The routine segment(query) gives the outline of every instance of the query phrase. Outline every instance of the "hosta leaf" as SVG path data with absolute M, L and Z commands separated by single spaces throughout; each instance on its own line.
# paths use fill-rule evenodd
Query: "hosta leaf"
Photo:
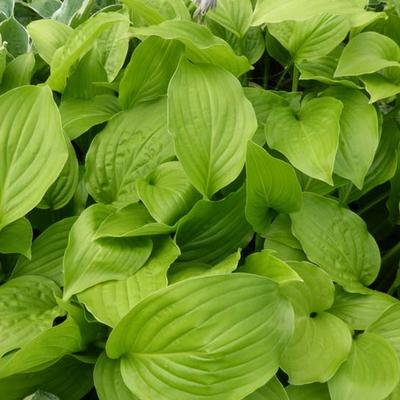
M 135 306 L 113 331 L 106 346 L 108 356 L 115 359 L 121 357 L 121 371 L 124 382 L 133 393 L 141 398 L 155 398 L 162 392 L 165 399 L 196 399 L 200 397 L 209 399 L 243 398 L 273 377 L 278 367 L 278 361 L 280 353 L 290 337 L 292 326 L 292 310 L 287 301 L 279 295 L 278 286 L 268 279 L 253 275 L 241 274 L 232 274 L 185 280 L 153 295 Z M 176 300 L 185 298 L 184 302 Z M 237 296 L 242 300 L 238 303 Z
M 245 398 L 244 400 L 289 400 L 284 388 L 278 379 L 274 376 L 268 383 L 257 390 Z
M 384 338 L 372 333 L 365 333 L 357 337 L 353 342 L 352 350 L 347 361 L 342 366 L 336 375 L 328 382 L 331 400 L 353 400 L 358 398 L 368 400 L 384 400 L 395 388 L 399 382 L 400 372 L 399 360 L 393 348 Z
M 279 0 L 258 0 L 253 17 L 252 25 L 260 25 L 266 23 L 272 23 L 290 20 L 305 20 L 322 14 L 343 15 L 358 13 L 362 12 L 366 4 L 366 0 L 337 0 L 333 2 L 329 0 L 287 0 L 283 2 Z
M 218 3 L 218 7 L 208 13 L 207 17 L 218 23 L 239 37 L 243 38 L 249 28 L 252 21 L 252 16 L 253 12 L 251 0 L 243 0 L 239 2 L 233 2 L 229 0 L 220 0 Z
M 146 263 L 141 269 L 127 279 L 118 281 L 111 281 L 98 284 L 82 292 L 78 296 L 79 299 L 99 321 L 114 328 L 122 318 L 140 301 L 156 291 L 167 287 L 167 271 L 170 265 L 173 263 L 180 253 L 179 249 L 169 237 L 154 239 L 154 244 L 153 251 Z
M 388 37 L 375 32 L 362 32 L 351 40 L 344 49 L 339 61 L 335 74 L 336 77 L 347 76 L 355 76 L 373 73 L 388 67 L 400 67 L 400 47 L 393 40 Z
M 324 56 L 328 54 L 344 40 L 350 28 L 348 19 L 342 16 L 337 16 L 324 14 L 304 21 L 287 21 L 276 24 L 268 24 L 268 30 L 290 53 L 293 61 L 297 63 L 302 61 Z
M 151 239 L 144 238 L 107 238 L 94 240 L 96 232 L 101 223 L 113 212 L 113 207 L 100 204 L 95 204 L 84 211 L 73 226 L 70 232 L 69 241 L 65 253 L 63 262 L 64 270 L 64 298 L 68 299 L 73 295 L 99 283 L 114 279 L 118 280 L 126 278 L 141 268 L 150 255 L 152 247 Z
M 145 177 L 161 163 L 174 155 L 173 142 L 166 129 L 166 100 L 163 98 L 157 101 L 138 104 L 131 110 L 122 112 L 113 117 L 106 127 L 92 142 L 86 157 L 86 179 L 88 191 L 96 201 L 106 203 L 114 203 L 121 207 L 138 201 L 135 184 L 137 179 Z
M 74 27 L 84 20 L 88 18 L 88 13 L 93 3 L 89 0 L 65 0 L 52 16 L 52 18 L 63 23 Z
M 62 6 L 62 2 L 59 0 L 33 0 L 29 3 L 27 3 L 27 6 L 33 10 L 39 15 L 43 18 L 51 18 L 52 15 Z
M 290 400 L 331 400 L 329 393 L 328 388 L 326 384 L 321 384 L 316 383 L 312 384 L 299 386 L 290 385 L 286 387 L 286 390 Z
M 7 42 L 7 51 L 14 57 L 21 55 L 28 52 L 30 47 L 29 44 L 29 37 L 27 32 L 24 26 L 19 23 L 12 15 L 11 17 L 5 20 L 0 23 L 0 34 L 3 41 Z
M 70 73 L 70 70 L 74 63 L 89 51 L 100 34 L 114 25 L 126 21 L 126 17 L 117 13 L 110 12 L 108 13 L 100 13 L 78 27 L 74 31 L 68 38 L 64 45 L 56 50 L 50 63 L 51 73 L 46 83 L 54 90 L 63 92 L 66 84 L 66 80 Z
M 125 109 L 132 108 L 137 101 L 152 100 L 166 94 L 169 82 L 177 67 L 181 56 L 183 45 L 174 40 L 168 41 L 156 36 L 151 36 L 138 45 L 135 50 L 120 82 L 119 99 L 121 106 Z
M 254 143 L 248 142 L 247 148 L 246 165 L 246 191 L 247 195 L 245 212 L 247 219 L 251 224 L 256 232 L 265 232 L 271 221 L 270 210 L 271 208 L 280 213 L 289 213 L 297 211 L 301 208 L 302 200 L 302 194 L 300 185 L 297 179 L 295 171 L 290 164 L 273 157 L 261 147 Z
M 118 100 L 116 97 L 109 95 L 99 95 L 89 99 L 85 99 L 67 98 L 60 103 L 60 111 L 63 127 L 64 130 L 71 140 L 76 139 L 92 127 L 107 121 L 120 111 Z
M 5 399 L 10 400 L 20 400 L 39 389 L 45 390 L 55 394 L 62 399 L 75 400 L 81 400 L 84 395 L 90 390 L 93 385 L 93 366 L 79 361 L 73 357 L 64 357 L 54 365 L 40 371 L 31 373 L 14 375 L 0 380 L 0 396 Z
M 34 72 L 35 64 L 35 58 L 34 53 L 31 52 L 20 55 L 9 62 L 5 68 L 4 73 L 2 77 L 2 84 L 0 90 L 1 93 L 11 90 L 20 86 L 29 85 L 31 81 L 32 76 Z
M 244 266 L 240 268 L 240 272 L 251 273 L 264 276 L 280 284 L 295 281 L 300 281 L 302 280 L 298 274 L 286 263 L 275 256 L 275 252 L 267 249 L 265 249 L 258 253 L 254 253 L 246 258 Z
M 243 248 L 249 241 L 252 235 L 252 231 L 244 216 L 244 205 L 245 201 L 244 190 L 229 194 L 225 199 L 218 201 L 200 200 L 185 217 L 180 220 L 177 230 L 175 240 L 182 253 L 178 260 L 181 262 L 199 262 L 213 265 L 221 261 L 226 257 L 234 252 L 239 248 Z
M 229 45 L 223 40 L 211 33 L 208 28 L 190 21 L 174 21 L 170 20 L 154 26 L 136 28 L 132 28 L 133 35 L 139 37 L 158 36 L 166 40 L 176 40 L 183 43 L 185 46 L 187 58 L 196 63 L 210 63 L 224 68 L 236 76 L 238 76 L 248 71 L 251 67 L 245 56 L 237 56 Z
M 400 68 L 394 67 L 383 69 L 380 73 L 365 75 L 360 78 L 365 85 L 367 91 L 371 97 L 370 102 L 373 103 L 379 100 L 394 96 L 400 93 Z
M 378 120 L 378 116 L 375 108 L 368 103 L 368 98 L 358 90 L 342 88 L 337 87 L 326 90 L 324 95 L 336 98 L 343 103 L 343 110 L 340 119 L 340 129 L 339 146 L 334 167 L 334 172 L 339 175 L 350 180 L 361 190 L 365 177 L 373 161 L 379 142 L 380 136 Z
M 171 82 L 168 91 L 168 119 L 169 129 L 173 136 L 177 155 L 185 171 L 196 189 L 209 199 L 216 192 L 234 180 L 239 174 L 245 162 L 246 148 L 246 143 L 253 135 L 257 127 L 256 117 L 250 103 L 245 97 L 239 83 L 231 74 L 219 67 L 210 65 L 194 65 L 183 59 Z
M 76 153 L 72 144 L 66 136 L 66 140 L 68 147 L 68 158 L 63 169 L 55 182 L 51 185 L 42 199 L 38 206 L 39 208 L 55 210 L 62 208 L 72 199 L 77 188 L 79 179 L 79 166 Z
M 52 281 L 46 278 L 34 276 L 26 276 L 13 279 L 0 286 L 0 356 L 23 345 L 36 337 L 42 332 L 50 328 L 54 319 L 63 313 L 56 304 L 55 296 L 61 297 L 61 292 L 57 285 Z
M 66 143 L 62 133 L 61 122 L 57 107 L 53 100 L 51 91 L 46 87 L 25 86 L 8 92 L 0 97 L 0 146 L 3 150 L 0 172 L 0 228 L 20 218 L 37 205 L 49 187 L 60 173 L 68 156 Z
M 334 163 L 339 141 L 340 126 L 339 122 L 343 106 L 341 102 L 331 97 L 315 98 L 301 104 L 301 109 L 297 112 L 291 108 L 289 104 L 285 106 L 277 106 L 267 119 L 266 128 L 267 142 L 270 147 L 283 153 L 296 168 L 310 176 L 333 185 L 332 175 Z
M 22 218 L 17 220 L 3 228 L 0 232 L 0 253 L 7 254 L 12 253 L 16 253 L 21 254 L 28 258 L 32 257 L 31 256 L 31 245 L 33 233 L 32 232 L 32 228 L 30 222 L 26 218 Z
M 352 340 L 350 330 L 343 321 L 327 312 L 333 302 L 334 286 L 328 275 L 324 271 L 308 262 L 289 264 L 304 282 L 294 282 L 283 287 L 283 292 L 292 303 L 295 313 L 295 329 L 294 334 L 284 351 L 281 358 L 281 367 L 288 375 L 291 384 L 299 385 L 316 382 L 326 382 L 334 375 L 340 366 L 346 359 L 350 351 Z
M 162 164 L 144 179 L 139 179 L 136 184 L 139 198 L 145 205 L 154 219 L 159 222 L 172 225 L 181 217 L 188 213 L 197 200 L 201 198 L 200 194 L 193 187 L 179 162 L 174 161 Z
M 100 400 L 111 400 L 117 398 L 120 400 L 137 400 L 137 398 L 126 386 L 122 378 L 120 368 L 120 361 L 108 358 L 106 354 L 102 353 L 97 360 L 94 371 L 94 383 L 97 395 L 98 395 Z
M 27 27 L 28 32 L 32 39 L 35 48 L 44 61 L 50 65 L 54 54 L 58 48 L 64 45 L 68 38 L 73 33 L 73 29 L 63 23 L 50 19 L 41 19 L 30 23 Z
M 16 277 L 24 275 L 39 275 L 54 280 L 59 286 L 63 286 L 63 279 L 62 262 L 65 249 L 67 247 L 69 232 L 77 217 L 70 217 L 57 222 L 44 231 L 32 244 L 32 256 L 30 260 L 24 257 L 19 258 L 12 273 L 12 277 Z
M 131 237 L 157 235 L 170 233 L 174 231 L 173 227 L 161 223 L 157 223 L 151 216 L 143 204 L 133 204 L 120 209 L 106 217 L 99 227 L 95 235 L 95 239 L 107 237 Z
M 369 234 L 365 222 L 356 214 L 340 206 L 336 201 L 314 194 L 304 193 L 303 207 L 300 211 L 291 215 L 293 233 L 300 242 L 308 258 L 329 273 L 332 279 L 350 291 L 364 290 L 362 285 L 368 286 L 376 279 L 380 266 L 380 255 L 378 247 L 373 237 Z

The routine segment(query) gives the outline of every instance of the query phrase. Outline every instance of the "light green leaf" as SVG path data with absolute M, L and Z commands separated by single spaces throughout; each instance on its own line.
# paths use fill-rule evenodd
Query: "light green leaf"
M 55 296 L 61 297 L 61 292 L 58 286 L 52 281 L 44 277 L 32 276 L 25 276 L 10 280 L 0 286 L 0 357 L 10 351 L 18 348 L 36 337 L 42 332 L 50 328 L 54 319 L 62 313 L 55 300 Z
M 135 28 L 130 29 L 134 36 L 141 37 L 158 36 L 166 40 L 176 40 L 185 44 L 186 56 L 195 63 L 209 63 L 224 68 L 237 77 L 248 71 L 251 67 L 245 56 L 237 56 L 229 45 L 225 41 L 211 33 L 208 28 L 191 21 L 174 21 L 170 20 L 154 26 Z
M 201 197 L 191 184 L 180 163 L 175 161 L 159 165 L 150 175 L 143 179 L 137 180 L 136 185 L 139 198 L 145 205 L 152 217 L 159 222 L 172 225 L 178 221 L 183 216 L 189 212 L 192 207 Z
M 64 45 L 68 38 L 73 33 L 73 29 L 63 23 L 50 19 L 42 19 L 31 22 L 27 27 L 28 32 L 32 39 L 35 48 L 43 60 L 50 65 L 54 54 L 58 48 Z
M 38 208 L 56 210 L 65 206 L 71 200 L 75 193 L 79 182 L 79 166 L 77 156 L 73 146 L 68 137 L 66 137 L 66 142 L 68 146 L 68 158 L 60 174 L 54 183 L 50 186 L 38 206 Z
M 64 0 L 61 6 L 56 10 L 52 16 L 52 18 L 65 24 L 74 27 L 78 25 L 82 22 L 88 18 L 88 14 L 93 4 L 91 0 Z
M 137 101 L 152 100 L 166 94 L 169 82 L 177 67 L 183 50 L 183 45 L 174 40 L 168 41 L 156 36 L 152 36 L 145 40 L 136 47 L 128 65 L 120 82 L 119 99 L 122 108 L 127 109 L 132 108 Z
M 268 229 L 264 236 L 265 236 L 267 240 L 273 240 L 279 242 L 295 249 L 302 250 L 301 244 L 300 243 L 293 234 L 291 228 L 292 224 L 289 215 L 283 214 L 279 214 L 275 219 Z
M 12 277 L 16 277 L 26 275 L 39 275 L 54 280 L 59 286 L 63 286 L 63 278 L 62 263 L 64 252 L 68 242 L 69 232 L 77 217 L 70 217 L 57 222 L 44 231 L 32 244 L 32 256 L 30 260 L 20 256 L 12 273 Z
M 112 400 L 116 398 L 119 400 L 137 400 L 137 398 L 126 386 L 122 378 L 120 368 L 120 361 L 111 359 L 103 352 L 99 357 L 96 363 L 94 371 L 94 383 L 97 395 L 98 395 L 100 400 Z
M 328 275 L 321 269 L 307 262 L 297 263 L 293 262 L 289 264 L 304 282 L 292 282 L 281 289 L 291 302 L 295 312 L 295 329 L 294 334 L 281 357 L 281 367 L 288 375 L 290 384 L 301 385 L 316 382 L 325 382 L 332 378 L 340 366 L 346 359 L 350 351 L 352 340 L 350 330 L 343 321 L 327 312 L 333 303 L 334 297 L 334 286 Z
M 30 258 L 31 256 L 31 245 L 33 233 L 32 232 L 32 228 L 30 222 L 26 218 L 22 218 L 17 220 L 3 228 L 0 232 L 0 253 L 7 254 L 15 253 L 24 255 L 25 257 Z
M 377 73 L 362 76 L 360 78 L 365 85 L 367 91 L 371 97 L 370 102 L 373 103 L 379 100 L 394 96 L 400 93 L 400 68 L 394 67 L 390 67 L 392 68 L 387 68 Z
M 324 91 L 323 95 L 329 96 L 337 99 L 341 101 L 343 105 L 343 110 L 340 119 L 340 130 L 339 145 L 334 167 L 334 172 L 339 175 L 350 180 L 361 190 L 365 177 L 373 161 L 379 142 L 380 136 L 378 118 L 376 110 L 372 105 L 368 104 L 368 98 L 358 90 L 336 87 Z
M 332 174 L 339 141 L 340 126 L 339 122 L 343 106 L 341 102 L 330 97 L 315 98 L 301 104 L 300 110 L 295 110 L 288 104 L 284 106 L 277 106 L 267 119 L 266 128 L 267 142 L 270 147 L 283 153 L 296 168 L 310 176 L 333 185 Z
M 95 239 L 110 237 L 134 237 L 167 234 L 173 232 L 175 228 L 161 223 L 157 223 L 151 216 L 143 204 L 136 204 L 132 204 L 118 210 L 106 217 L 99 227 L 95 235 Z
M 31 81 L 32 76 L 34 72 L 35 64 L 35 58 L 33 53 L 29 52 L 21 55 L 17 57 L 12 60 L 6 65 L 2 79 L 2 84 L 0 88 L 0 92 L 3 93 L 20 86 L 29 85 Z
M 73 226 L 70 232 L 69 241 L 65 253 L 63 262 L 64 270 L 64 299 L 69 299 L 72 295 L 80 292 L 99 283 L 114 279 L 118 280 L 123 279 L 134 273 L 142 267 L 150 255 L 153 243 L 147 238 L 109 238 L 94 240 L 96 232 L 100 225 L 113 211 L 113 207 L 100 204 L 95 204 L 84 211 Z
M 327 385 L 325 384 L 314 383 L 314 384 L 299 386 L 290 385 L 286 387 L 286 390 L 290 400 L 331 400 L 328 389 Z
M 252 25 L 261 25 L 265 23 L 273 23 L 291 20 L 304 20 L 324 14 L 339 15 L 344 15 L 358 13 L 362 12 L 366 4 L 366 0 L 337 0 L 333 2 L 329 0 L 287 0 L 283 2 L 280 0 L 258 0 L 256 6 L 253 17 Z
M 349 31 L 350 27 L 347 17 L 323 14 L 304 21 L 287 21 L 276 24 L 268 24 L 268 30 L 289 52 L 293 61 L 297 64 L 302 61 L 325 56 L 338 46 L 345 38 Z
M 348 76 L 356 76 L 373 73 L 388 67 L 400 67 L 400 47 L 393 40 L 388 37 L 375 32 L 362 32 L 351 40 L 344 49 L 339 61 L 339 63 L 335 73 L 335 77 Z
M 107 121 L 120 111 L 118 100 L 115 96 L 107 95 L 98 95 L 91 99 L 85 99 L 69 98 L 63 99 L 60 105 L 60 111 L 63 127 L 64 130 L 71 140 L 76 139 L 92 127 Z
M 245 398 L 244 400 L 289 400 L 285 390 L 279 380 L 274 376 L 268 383 L 257 390 Z
M 240 173 L 245 162 L 246 150 L 246 143 L 253 135 L 257 127 L 257 123 L 254 111 L 250 103 L 245 97 L 239 82 L 230 74 L 221 68 L 211 65 L 194 65 L 183 59 L 177 71 L 171 81 L 168 91 L 168 119 L 169 129 L 174 138 L 176 153 L 194 187 L 206 197 L 210 198 L 215 193 L 233 181 Z
M 167 131 L 166 99 L 163 98 L 157 101 L 138 104 L 131 110 L 122 112 L 113 117 L 104 130 L 94 138 L 87 154 L 86 161 L 86 181 L 88 191 L 97 202 L 112 203 L 123 206 L 136 202 L 138 199 L 136 191 L 136 180 L 145 177 L 160 164 L 174 155 L 173 141 Z
M 246 193 L 247 195 L 245 211 L 247 220 L 250 222 L 256 232 L 264 233 L 267 229 L 271 221 L 270 208 L 280 213 L 289 213 L 297 211 L 301 208 L 302 202 L 302 193 L 300 185 L 297 179 L 295 171 L 291 165 L 283 161 L 273 157 L 261 147 L 254 143 L 249 141 L 247 145 L 246 168 Z
M 202 200 L 196 203 L 190 212 L 183 218 L 179 221 L 175 239 L 182 253 L 178 260 L 180 262 L 196 262 L 214 265 L 221 261 L 226 257 L 234 252 L 239 248 L 244 248 L 250 240 L 252 235 L 252 231 L 244 216 L 244 209 L 245 197 L 244 190 L 229 194 L 224 200 L 216 201 Z
M 55 394 L 62 399 L 75 400 L 81 400 L 85 395 L 93 386 L 93 366 L 79 361 L 73 357 L 65 357 L 53 365 L 40 371 L 31 373 L 14 375 L 0 380 L 0 394 L 1 398 L 9 400 L 20 400 L 33 393 L 39 388 Z
M 315 194 L 305 193 L 303 207 L 300 211 L 291 215 L 293 233 L 300 242 L 308 258 L 329 273 L 332 279 L 351 292 L 365 289 L 362 285 L 368 286 L 376 279 L 380 266 L 380 254 L 379 249 L 373 237 L 369 234 L 365 222 L 356 214 L 351 211 L 340 206 L 338 202 Z
M 29 41 L 29 37 L 25 27 L 12 16 L 5 20 L 0 23 L 0 34 L 3 41 L 7 43 L 6 47 L 8 52 L 14 57 L 21 55 L 28 52 L 30 48 Z
M 51 71 L 47 84 L 54 90 L 62 93 L 65 87 L 67 78 L 70 74 L 70 70 L 73 65 L 77 61 L 90 50 L 96 40 L 103 32 L 111 27 L 115 24 L 124 22 L 127 18 L 120 14 L 114 12 L 100 13 L 84 23 L 74 30 L 73 34 L 70 35 L 64 45 L 56 50 L 51 61 L 50 67 Z
M 238 37 L 243 38 L 248 30 L 252 21 L 253 10 L 251 0 L 232 1 L 230 0 L 219 0 L 216 8 L 207 13 L 207 17 L 218 23 L 230 31 Z
M 328 384 L 331 397 L 332 400 L 352 400 L 356 399 L 373 400 L 384 400 L 395 388 L 399 382 L 400 374 L 399 360 L 393 348 L 384 338 L 372 333 L 366 333 L 357 336 L 353 343 L 352 350 L 348 359 L 342 366 L 334 378 L 330 380 Z
M 240 268 L 240 272 L 255 274 L 264 276 L 280 284 L 295 281 L 302 281 L 299 275 L 285 262 L 276 257 L 274 251 L 265 249 L 263 251 L 249 255 L 246 259 L 244 266 Z
M 96 285 L 78 294 L 79 299 L 99 321 L 114 328 L 122 318 L 139 302 L 154 292 L 167 287 L 167 271 L 170 265 L 173 263 L 180 253 L 179 249 L 169 237 L 154 238 L 153 252 L 150 257 L 142 268 L 129 278 L 124 280 L 104 282 Z
M 290 305 L 279 293 L 277 285 L 266 278 L 245 274 L 231 274 L 185 280 L 160 291 L 137 304 L 112 332 L 106 346 L 107 355 L 114 359 L 121 358 L 121 371 L 124 382 L 135 395 L 141 398 L 156 398 L 160 392 L 165 400 L 185 400 L 202 398 L 209 399 L 243 398 L 272 378 L 278 368 L 279 356 L 291 334 L 293 314 Z M 176 300 L 185 298 L 184 302 Z M 236 301 L 239 295 L 241 302 Z
M 49 187 L 60 173 L 68 156 L 67 147 L 63 136 L 59 112 L 48 87 L 41 87 L 25 86 L 8 92 L 0 97 L 0 147 L 3 151 L 0 170 L 0 228 L 22 217 L 39 203 Z M 46 114 L 46 118 L 41 117 Z

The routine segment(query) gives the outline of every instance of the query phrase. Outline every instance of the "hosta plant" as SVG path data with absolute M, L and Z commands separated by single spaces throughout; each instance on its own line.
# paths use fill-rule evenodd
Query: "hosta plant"
M 0 9 L 0 400 L 67 400 L 400 400 L 400 216 L 400 5 L 397 0 L 122 0 L 3 0 Z

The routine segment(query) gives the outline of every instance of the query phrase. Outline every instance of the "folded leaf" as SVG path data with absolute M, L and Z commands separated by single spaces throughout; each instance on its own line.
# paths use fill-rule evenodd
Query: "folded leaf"
M 23 255 L 28 258 L 31 258 L 31 248 L 32 238 L 33 234 L 31 225 L 29 221 L 25 218 L 21 218 L 3 228 L 0 232 L 0 253 L 6 254 L 15 253 Z
M 394 96 L 400 93 L 400 68 L 396 67 L 389 67 L 377 73 L 362 76 L 360 78 L 365 85 L 367 91 L 371 97 L 370 102 L 373 103 L 379 100 Z

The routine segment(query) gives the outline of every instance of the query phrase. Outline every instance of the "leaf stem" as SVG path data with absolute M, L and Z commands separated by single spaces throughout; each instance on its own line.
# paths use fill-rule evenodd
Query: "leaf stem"
M 295 64 L 293 62 L 293 69 L 292 86 L 292 92 L 296 92 L 298 91 L 299 75 L 299 70 L 297 69 Z

